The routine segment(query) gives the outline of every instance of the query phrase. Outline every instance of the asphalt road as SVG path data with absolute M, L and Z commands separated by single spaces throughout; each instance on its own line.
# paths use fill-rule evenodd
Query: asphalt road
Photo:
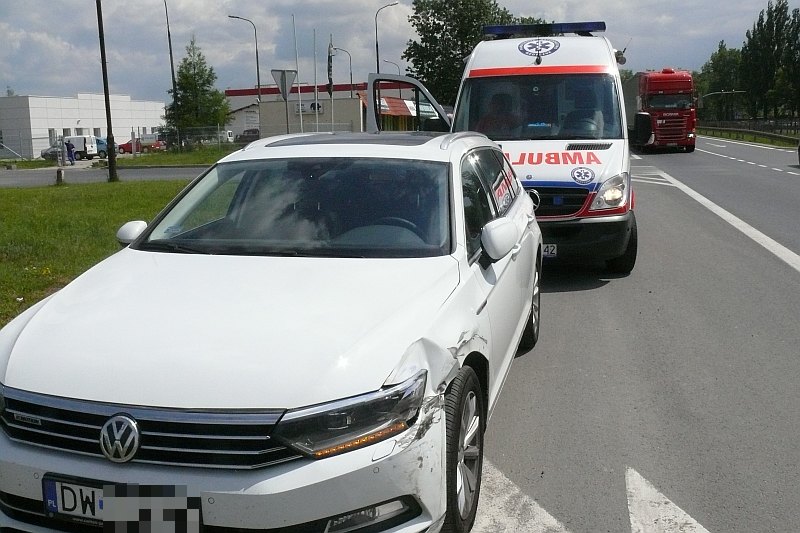
M 639 259 L 629 277 L 611 277 L 598 268 L 545 267 L 543 282 L 541 342 L 533 351 L 516 360 L 489 427 L 486 446 L 490 477 L 482 495 L 482 516 L 492 516 L 491 522 L 480 521 L 475 531 L 571 531 L 575 532 L 682 531 L 743 532 L 796 531 L 800 520 L 800 416 L 800 326 L 800 272 L 677 186 L 682 183 L 799 254 L 800 243 L 796 234 L 800 181 L 796 154 L 702 139 L 694 154 L 642 154 L 632 161 L 639 230 Z M 658 497 L 637 507 L 643 481 Z M 642 518 L 643 508 L 658 511 L 651 517 Z M 662 513 L 671 506 L 685 513 Z

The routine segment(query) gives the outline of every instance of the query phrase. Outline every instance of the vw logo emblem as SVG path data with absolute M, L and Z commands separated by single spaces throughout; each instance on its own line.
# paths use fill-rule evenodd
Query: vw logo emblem
M 140 434 L 137 422 L 129 416 L 120 414 L 112 417 L 102 426 L 100 433 L 100 446 L 103 453 L 108 460 L 118 463 L 122 463 L 130 461 L 139 449 Z

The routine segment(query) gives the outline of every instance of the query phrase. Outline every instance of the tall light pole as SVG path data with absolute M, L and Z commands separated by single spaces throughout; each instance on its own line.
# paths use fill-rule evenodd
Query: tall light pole
M 176 132 L 176 141 L 179 148 L 180 146 L 180 136 L 177 127 L 177 89 L 174 65 L 173 53 L 167 5 L 167 1 L 164 0 L 165 11 L 169 51 L 171 70 L 171 77 L 173 93 L 173 116 Z
M 378 15 L 380 11 L 384 9 L 398 4 L 398 1 L 394 1 L 381 7 L 376 11 L 375 16 L 375 39 L 376 61 L 376 72 L 380 74 L 380 63 L 379 50 L 378 27 Z
M 349 58 L 349 63 L 350 85 L 350 96 L 351 100 L 354 97 L 353 90 L 352 64 L 352 58 L 350 53 L 346 50 L 342 48 L 337 47 L 333 47 L 333 50 L 341 51 L 346 53 Z
M 393 64 L 397 69 L 398 76 L 401 75 L 401 70 L 399 64 L 396 63 L 392 61 L 383 59 L 385 60 L 382 61 L 391 64 Z M 400 98 L 402 99 L 402 91 L 399 83 L 398 86 L 398 93 Z
M 116 158 L 116 154 L 113 149 L 114 145 L 114 141 L 110 102 L 109 85 L 108 81 L 107 66 L 104 36 L 103 18 L 102 13 L 101 0 L 96 0 L 96 6 L 98 25 L 100 50 L 101 54 L 102 75 L 104 90 L 104 99 L 106 115 L 106 122 L 108 134 L 107 139 L 108 165 L 109 173 L 108 182 L 114 182 L 120 181 L 117 174 Z
M 254 32 L 255 48 L 256 69 L 257 75 L 257 97 L 259 116 L 259 129 L 261 129 L 260 116 L 261 90 L 259 61 L 258 50 L 257 32 L 256 27 L 252 20 L 246 18 L 233 15 L 228 15 L 229 18 L 243 20 L 249 22 L 253 27 Z

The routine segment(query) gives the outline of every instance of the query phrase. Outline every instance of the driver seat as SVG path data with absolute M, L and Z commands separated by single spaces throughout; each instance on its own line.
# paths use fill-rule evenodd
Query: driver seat
M 585 90 L 576 91 L 574 101 L 575 109 L 567 114 L 564 119 L 561 131 L 562 136 L 570 137 L 572 136 L 582 138 L 602 138 L 604 126 L 603 113 L 597 107 L 595 94 L 590 90 Z

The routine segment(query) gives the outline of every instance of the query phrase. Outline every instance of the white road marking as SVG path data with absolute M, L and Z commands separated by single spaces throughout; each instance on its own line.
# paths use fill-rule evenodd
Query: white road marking
M 728 159 L 734 161 L 751 165 L 756 165 L 762 168 L 769 168 L 774 171 L 779 172 L 787 172 L 790 174 L 794 174 L 793 172 L 784 170 L 784 169 L 773 167 L 771 168 L 765 165 L 753 162 L 740 159 L 723 154 L 721 154 L 701 149 L 697 149 L 698 152 L 700 152 Z
M 484 459 L 482 474 L 482 484 L 476 519 L 471 533 L 497 533 L 501 532 L 538 533 L 559 533 L 568 531 L 561 523 L 549 514 L 533 499 L 521 492 L 517 486 L 488 461 Z
M 770 252 L 800 273 L 800 256 L 771 238 L 756 229 L 726 210 L 716 204 L 665 172 L 661 172 L 661 175 L 698 202 Z
M 632 468 L 628 467 L 626 473 L 626 482 L 628 506 L 632 533 L 710 533 L 705 528 L 661 493 L 648 481 Z
M 728 143 L 733 144 L 743 145 L 753 147 L 769 150 L 785 152 L 792 153 L 797 150 L 794 148 L 785 148 L 756 143 L 743 141 L 738 141 L 727 139 L 723 141 Z M 709 140 L 713 139 L 719 141 L 718 138 L 703 136 L 698 136 L 704 139 Z M 721 147 L 728 147 L 726 146 L 719 146 L 709 142 L 712 146 Z

